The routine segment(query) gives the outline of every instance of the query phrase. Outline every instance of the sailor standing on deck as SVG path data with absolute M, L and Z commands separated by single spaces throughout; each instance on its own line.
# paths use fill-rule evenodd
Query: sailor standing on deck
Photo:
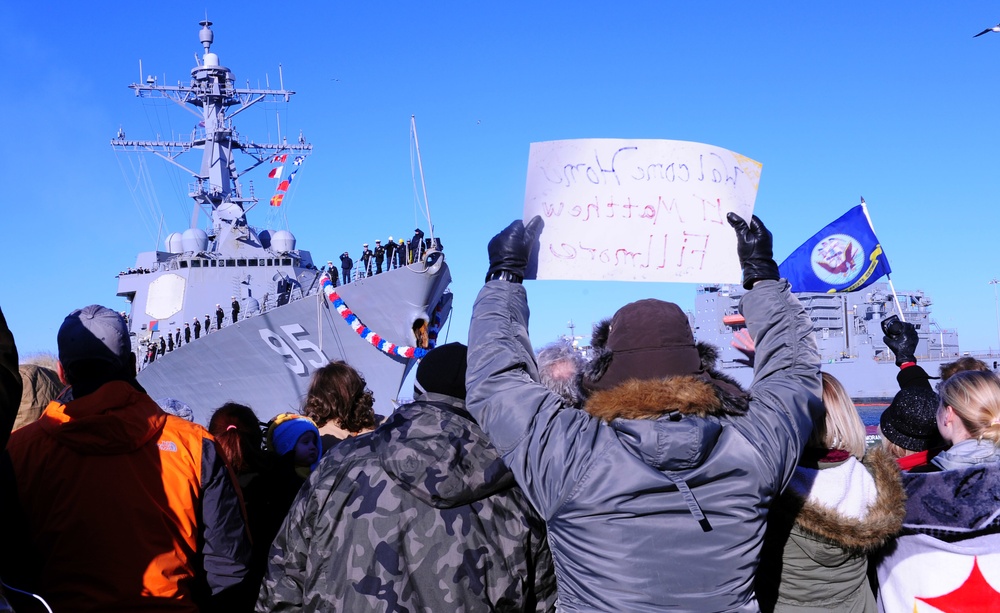
M 385 257 L 385 248 L 381 244 L 381 240 L 376 240 L 376 245 L 374 251 L 374 256 L 375 260 L 376 268 L 375 274 L 381 274 L 384 261 Z
M 210 328 L 211 320 L 208 314 L 206 314 L 205 317 L 204 328 L 206 335 L 209 333 Z
M 392 236 L 389 236 L 387 244 L 385 245 L 386 263 L 386 270 L 396 268 L 395 255 L 397 246 Z
M 396 248 L 396 262 L 397 268 L 406 266 L 408 262 L 407 245 L 404 238 L 398 239 L 398 244 Z
M 199 340 L 201 329 L 201 323 L 197 317 L 193 318 L 194 326 L 194 338 Z
M 237 322 L 240 310 L 240 304 L 234 295 L 232 298 L 231 310 L 232 308 L 232 322 L 235 323 Z
M 216 304 L 217 308 L 215 313 L 216 317 L 217 329 L 221 330 L 224 318 L 224 311 L 220 304 Z
M 372 272 L 372 267 L 371 263 L 373 254 L 369 247 L 368 243 L 363 243 L 363 251 L 360 257 L 362 271 L 359 276 L 365 276 L 363 277 L 371 276 Z
M 342 273 L 342 283 L 346 284 L 350 282 L 351 269 L 353 268 L 353 261 L 350 257 L 348 252 L 346 251 L 340 256 Z
M 328 261 L 326 269 L 328 275 L 333 285 L 333 287 L 337 287 L 339 283 L 339 276 L 337 270 L 332 261 Z
M 408 263 L 414 263 L 419 261 L 422 256 L 423 250 L 423 244 L 424 232 L 420 229 L 416 227 L 413 238 L 410 241 L 409 246 Z

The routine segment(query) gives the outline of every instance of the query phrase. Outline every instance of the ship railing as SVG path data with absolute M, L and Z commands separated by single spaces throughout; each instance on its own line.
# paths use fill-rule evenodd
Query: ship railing
M 972 356 L 985 362 L 987 359 L 1000 358 L 1000 354 L 985 352 L 960 352 L 956 349 L 937 352 L 933 355 L 925 353 L 915 355 L 918 364 L 930 362 L 943 362 L 952 361 L 964 356 Z M 886 350 L 877 353 L 872 359 L 877 363 L 895 363 L 895 357 L 890 351 Z
M 375 274 L 375 270 L 374 263 L 368 268 L 362 265 L 355 266 L 352 270 L 351 277 L 351 281 L 355 281 L 366 278 Z

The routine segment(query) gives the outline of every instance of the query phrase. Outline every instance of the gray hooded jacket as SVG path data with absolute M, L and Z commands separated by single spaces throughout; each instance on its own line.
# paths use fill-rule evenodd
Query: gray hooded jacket
M 785 281 L 762 281 L 742 298 L 740 307 L 757 345 L 756 368 L 748 411 L 737 417 L 718 412 L 711 386 L 690 376 L 654 381 L 628 381 L 604 398 L 616 411 L 601 410 L 601 417 L 563 406 L 559 397 L 539 384 L 527 331 L 528 311 L 524 286 L 503 281 L 491 281 L 481 290 L 473 310 L 468 357 L 468 409 L 494 443 L 532 503 L 546 521 L 555 566 L 561 611 L 757 611 L 753 581 L 764 534 L 768 507 L 789 480 L 821 406 L 819 360 L 810 321 Z

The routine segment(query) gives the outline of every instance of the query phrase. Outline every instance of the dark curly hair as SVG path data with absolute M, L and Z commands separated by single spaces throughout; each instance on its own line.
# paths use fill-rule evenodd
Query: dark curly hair
M 265 464 L 263 448 L 263 435 L 258 417 L 250 407 L 238 403 L 230 402 L 217 409 L 210 419 L 208 430 L 217 441 L 232 469 L 237 475 L 258 470 Z
M 316 371 L 309 388 L 303 412 L 320 427 L 331 421 L 339 427 L 349 432 L 354 433 L 374 428 L 376 424 L 373 406 L 374 400 L 371 391 L 367 390 L 365 380 L 353 367 L 342 361 L 334 361 Z

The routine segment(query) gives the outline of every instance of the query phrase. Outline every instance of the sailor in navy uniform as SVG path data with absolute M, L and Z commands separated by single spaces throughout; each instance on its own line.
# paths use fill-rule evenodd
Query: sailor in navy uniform
M 369 247 L 368 243 L 363 243 L 363 251 L 360 257 L 361 265 L 361 274 L 358 276 L 371 276 L 372 270 L 371 262 L 373 254 Z
M 423 254 L 424 244 L 423 242 L 424 234 L 422 230 L 416 227 L 413 238 L 410 241 L 409 248 L 410 246 L 409 261 L 411 264 L 419 261 Z
M 388 270 L 396 267 L 395 262 L 395 253 L 397 246 L 392 236 L 389 236 L 388 241 L 384 248 L 386 257 L 386 270 Z
M 340 256 L 342 273 L 342 283 L 346 284 L 350 282 L 350 274 L 353 267 L 353 261 L 350 257 L 348 252 L 346 251 Z
M 381 244 L 381 240 L 376 240 L 376 245 L 374 251 L 374 256 L 375 260 L 376 268 L 375 274 L 381 274 L 384 261 L 385 257 L 385 248 Z

